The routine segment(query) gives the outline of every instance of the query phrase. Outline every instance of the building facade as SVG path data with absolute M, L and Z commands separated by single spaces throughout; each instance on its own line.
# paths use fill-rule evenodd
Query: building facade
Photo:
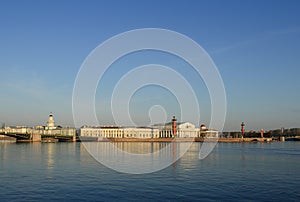
M 80 136 L 87 137 L 92 137 L 109 138 L 123 138 L 124 136 L 123 130 L 119 127 L 113 126 L 111 126 L 95 127 L 84 126 L 80 128 L 80 133 L 79 131 Z
M 219 132 L 216 130 L 206 128 L 206 127 L 203 123 L 200 127 L 199 134 L 198 132 L 198 137 L 205 138 L 219 138 Z
M 170 138 L 174 137 L 183 138 L 190 138 L 197 137 L 197 136 L 199 132 L 199 128 L 196 128 L 193 124 L 189 122 L 177 123 L 176 126 L 176 131 L 174 135 L 174 130 L 173 123 L 171 122 L 166 124 L 160 125 L 155 125 L 154 127 L 158 129 L 159 129 L 159 137 L 162 138 Z
M 154 128 L 142 127 L 138 128 L 134 127 L 130 128 L 124 128 L 124 137 L 127 138 L 159 138 L 159 130 Z
M 55 123 L 54 118 L 52 113 L 51 111 L 48 118 L 47 125 L 45 126 L 37 126 L 33 129 L 35 130 L 34 133 L 39 134 L 46 136 L 76 136 L 76 129 L 72 127 L 66 127 L 56 126 Z
M 193 138 L 198 137 L 217 138 L 219 135 L 218 131 L 206 128 L 205 125 L 201 125 L 201 128 L 196 128 L 196 126 L 189 122 L 178 123 L 174 116 L 171 122 L 164 124 L 157 124 L 150 127 L 127 127 L 107 126 L 95 127 L 83 126 L 79 132 L 81 137 L 85 137 L 104 138 L 175 138 L 173 137 L 182 138 Z
M 80 136 L 84 137 L 88 137 L 109 138 L 158 138 L 159 136 L 159 131 L 158 129 L 142 127 L 126 127 L 109 126 L 93 127 L 83 126 L 80 130 Z

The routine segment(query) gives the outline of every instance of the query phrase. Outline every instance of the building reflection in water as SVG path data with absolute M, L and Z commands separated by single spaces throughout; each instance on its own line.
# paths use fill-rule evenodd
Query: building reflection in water
M 144 173 L 148 173 L 157 171 L 167 167 L 171 165 L 176 166 L 175 162 L 187 151 L 192 144 L 191 142 L 172 142 L 168 143 L 164 142 L 116 142 L 112 143 L 108 142 L 85 142 L 83 144 L 89 153 L 98 161 L 108 167 L 117 171 L 122 172 L 137 174 Z
M 46 145 L 47 159 L 47 169 L 49 170 L 53 170 L 55 162 L 54 158 L 55 152 L 55 148 L 53 148 L 57 145 L 51 143 Z

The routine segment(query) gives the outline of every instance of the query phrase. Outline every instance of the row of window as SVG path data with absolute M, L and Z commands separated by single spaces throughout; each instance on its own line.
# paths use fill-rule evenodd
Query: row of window
M 150 138 L 169 137 L 173 137 L 172 132 L 171 130 L 165 130 L 153 132 L 152 130 L 150 131 L 145 131 L 123 130 L 125 131 L 119 130 L 103 130 L 105 131 L 99 130 L 95 130 L 81 129 L 80 134 L 82 136 L 106 137 L 122 138 L 122 137 L 143 138 Z M 186 131 L 178 130 L 177 133 L 177 137 L 197 137 L 200 135 L 200 131 Z M 202 135 L 208 136 L 206 137 L 216 137 L 218 133 L 217 131 L 212 131 L 214 132 L 208 132 Z

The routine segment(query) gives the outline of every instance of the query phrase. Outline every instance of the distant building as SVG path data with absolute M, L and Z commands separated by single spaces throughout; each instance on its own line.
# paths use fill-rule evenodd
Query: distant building
M 6 133 L 17 134 L 25 134 L 29 133 L 29 129 L 31 129 L 25 126 L 7 126 L 3 128 L 2 131 L 2 132 Z
M 66 136 L 75 136 L 76 134 L 76 129 L 72 127 L 67 127 L 55 126 L 55 123 L 52 112 L 51 114 L 50 112 L 49 117 L 46 126 L 38 126 L 31 128 L 32 127 L 20 126 L 7 126 L 2 129 L 3 134 L 4 133 L 11 134 L 37 134 L 53 136 L 55 135 Z
M 85 126 L 81 127 L 79 133 L 81 137 L 85 137 L 104 138 L 172 138 L 176 137 L 181 138 L 191 138 L 200 137 L 217 138 L 219 133 L 215 130 L 210 129 L 206 129 L 204 124 L 201 129 L 195 127 L 192 123 L 188 122 L 177 123 L 176 119 L 174 116 L 171 122 L 164 124 L 157 124 L 150 127 L 128 127 L 106 126 L 97 126 L 99 127 L 91 126 L 93 127 Z
M 92 137 L 109 138 L 122 138 L 123 136 L 123 130 L 119 127 L 114 126 L 110 126 L 94 127 L 84 126 L 80 128 L 79 135 L 85 137 Z
M 206 128 L 205 124 L 202 124 L 200 127 L 200 129 L 198 137 L 207 138 L 219 138 L 219 132 L 216 130 Z
M 48 122 L 47 120 L 47 125 L 43 127 L 44 126 L 36 126 L 34 132 L 38 134 L 53 136 L 53 135 L 68 136 L 75 136 L 76 134 L 76 129 L 72 127 L 67 127 L 55 126 L 55 123 L 54 118 L 52 112 L 49 115 Z

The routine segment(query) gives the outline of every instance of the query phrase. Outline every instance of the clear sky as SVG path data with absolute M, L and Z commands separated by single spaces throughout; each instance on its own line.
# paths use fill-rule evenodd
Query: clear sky
M 173 30 L 190 37 L 202 46 L 212 58 L 219 70 L 224 82 L 227 98 L 227 110 L 225 130 L 239 130 L 241 121 L 245 121 L 247 130 L 300 127 L 300 78 L 300 1 L 280 1 L 252 1 L 163 1 L 159 0 L 149 1 L 44 1 L 20 1 L 9 0 L 0 2 L 0 122 L 4 122 L 8 125 L 25 125 L 32 126 L 46 123 L 49 112 L 53 111 L 57 125 L 73 125 L 72 112 L 72 94 L 74 82 L 79 69 L 84 60 L 93 49 L 112 36 L 129 30 L 141 28 L 161 28 Z M 150 107 L 161 101 L 162 105 L 170 98 L 174 108 L 165 107 L 170 118 L 177 105 L 169 92 L 154 87 L 140 90 L 135 94 L 131 103 L 132 115 L 138 124 L 145 125 L 149 123 L 148 111 Z M 96 108 L 101 124 L 110 124 L 112 120 L 110 111 L 105 104 L 108 99 L 106 92 L 98 88 Z M 209 97 L 202 84 L 196 92 L 201 104 L 201 122 L 209 123 Z M 112 81 L 117 81 L 120 75 L 112 68 L 111 73 L 103 82 L 107 81 L 106 90 L 112 87 Z M 154 53 L 143 61 L 147 63 L 160 57 Z M 119 67 L 115 65 L 116 69 L 127 64 L 120 61 Z M 140 98 L 145 105 L 138 105 Z M 155 94 L 155 98 L 147 99 Z

